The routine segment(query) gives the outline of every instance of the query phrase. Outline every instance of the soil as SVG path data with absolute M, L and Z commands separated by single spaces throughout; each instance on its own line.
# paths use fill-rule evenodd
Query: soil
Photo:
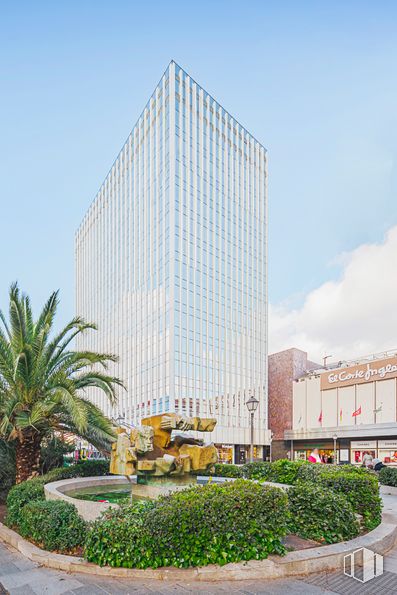
M 6 505 L 4 504 L 0 504 L 0 522 L 4 523 L 4 519 L 6 515 Z M 1 590 L 0 593 L 1 595 Z
M 288 551 L 294 551 L 307 549 L 324 545 L 318 542 L 308 539 L 304 539 L 293 534 L 289 534 L 282 540 L 284 545 Z

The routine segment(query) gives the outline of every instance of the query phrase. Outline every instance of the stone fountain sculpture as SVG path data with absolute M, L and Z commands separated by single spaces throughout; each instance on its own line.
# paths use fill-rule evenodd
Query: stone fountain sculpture
M 124 476 L 139 475 L 151 475 L 155 476 L 174 475 L 180 475 L 194 471 L 207 471 L 218 461 L 217 451 L 213 443 L 205 445 L 203 441 L 183 434 L 174 434 L 178 431 L 212 432 L 216 424 L 216 420 L 212 419 L 196 417 L 189 418 L 172 413 L 162 415 L 152 416 L 142 420 L 142 425 L 131 430 L 123 428 L 117 428 L 117 440 L 112 445 L 110 473 Z

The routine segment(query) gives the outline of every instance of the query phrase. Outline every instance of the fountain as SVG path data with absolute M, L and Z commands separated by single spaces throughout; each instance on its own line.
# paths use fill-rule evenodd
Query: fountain
M 70 479 L 52 483 L 45 486 L 46 499 L 62 499 L 73 503 L 83 518 L 90 520 L 97 518 L 102 512 L 111 506 L 115 506 L 130 497 L 131 501 L 143 499 L 153 499 L 174 490 L 182 489 L 195 482 L 197 473 L 210 471 L 218 459 L 217 451 L 213 443 L 204 445 L 204 441 L 185 434 L 185 431 L 212 432 L 216 424 L 216 419 L 195 417 L 189 418 L 172 413 L 143 418 L 142 425 L 136 428 L 129 429 L 117 427 L 117 439 L 112 445 L 110 472 L 112 476 Z
M 174 432 L 183 431 L 212 432 L 216 424 L 216 420 L 212 419 L 196 417 L 189 418 L 172 413 L 154 416 L 143 419 L 141 426 L 128 430 L 121 427 L 117 429 L 117 441 L 113 443 L 111 456 L 110 473 L 129 477 L 162 477 L 166 476 L 179 477 L 195 472 L 204 472 L 211 468 L 217 461 L 217 451 L 213 443 L 209 444 L 204 444 L 203 440 L 194 438 L 188 435 Z

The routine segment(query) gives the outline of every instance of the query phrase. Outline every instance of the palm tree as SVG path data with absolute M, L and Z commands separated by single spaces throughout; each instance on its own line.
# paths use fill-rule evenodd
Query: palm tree
M 15 445 L 16 475 L 17 484 L 38 474 L 41 442 L 47 436 L 57 432 L 72 432 L 87 439 L 96 446 L 106 448 L 114 438 L 111 422 L 87 397 L 86 390 L 94 387 L 102 390 L 113 405 L 116 400 L 115 387 L 124 385 L 120 380 L 106 373 L 108 363 L 116 361 L 116 356 L 86 351 L 73 351 L 70 344 L 79 334 L 96 327 L 79 317 L 74 318 L 58 333 L 54 334 L 54 321 L 59 301 L 58 292 L 54 292 L 45 304 L 37 320 L 34 320 L 29 296 L 21 293 L 16 283 L 9 288 L 9 321 L 0 310 L 0 438 Z

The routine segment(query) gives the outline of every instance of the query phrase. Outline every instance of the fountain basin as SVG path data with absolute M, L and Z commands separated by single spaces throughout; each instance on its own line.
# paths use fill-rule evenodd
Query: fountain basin
M 171 483 L 154 485 L 149 483 L 148 484 L 134 483 L 130 484 L 126 477 L 112 475 L 110 476 L 76 478 L 58 481 L 49 483 L 44 486 L 46 500 L 63 500 L 74 505 L 82 518 L 87 521 L 92 521 L 96 519 L 104 512 L 110 508 L 117 508 L 118 504 L 114 502 L 105 502 L 95 501 L 91 499 L 82 499 L 84 492 L 88 493 L 93 492 L 106 494 L 110 490 L 120 491 L 125 487 L 127 497 L 127 492 L 132 486 L 132 495 L 134 500 L 145 499 L 155 499 L 161 495 L 165 495 L 173 491 L 187 488 L 186 484 Z

